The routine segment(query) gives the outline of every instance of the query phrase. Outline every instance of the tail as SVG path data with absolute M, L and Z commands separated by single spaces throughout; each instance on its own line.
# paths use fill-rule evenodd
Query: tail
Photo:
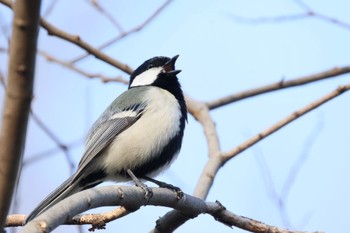
M 25 223 L 26 223 L 30 221 L 43 212 L 65 198 L 78 192 L 84 189 L 85 188 L 80 185 L 78 180 L 73 180 L 74 176 L 73 176 L 68 179 L 55 190 L 47 197 L 31 212 L 27 218 Z

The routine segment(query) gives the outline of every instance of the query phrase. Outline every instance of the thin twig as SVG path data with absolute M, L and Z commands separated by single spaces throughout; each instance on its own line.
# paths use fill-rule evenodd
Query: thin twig
M 0 83 L 3 88 L 6 89 L 6 83 L 5 78 L 2 72 L 1 71 L 0 69 Z
M 310 151 L 315 143 L 318 137 L 319 137 L 324 125 L 322 120 L 319 120 L 312 131 L 308 137 L 305 141 L 302 151 L 297 159 L 290 169 L 287 177 L 283 185 L 278 202 L 283 222 L 284 222 L 285 226 L 294 228 L 295 224 L 292 225 L 289 219 L 286 204 L 288 200 L 288 197 L 300 171 L 305 162 L 308 158 L 310 154 Z M 298 226 L 299 229 L 303 226 Z
M 142 23 L 134 28 L 128 31 L 122 33 L 116 37 L 104 43 L 97 48 L 100 50 L 101 50 L 124 38 L 134 33 L 138 32 L 144 28 L 159 15 L 172 0 L 167 0 L 148 18 Z M 85 58 L 90 55 L 92 55 L 90 53 L 86 53 L 79 56 L 78 56 L 70 61 L 71 63 L 75 63 Z
M 342 94 L 350 89 L 350 84 L 346 84 L 348 85 L 340 86 L 335 90 L 321 98 L 313 102 L 288 116 L 250 139 L 229 151 L 221 153 L 221 155 L 225 161 L 226 161 L 236 156 L 240 153 L 257 143 L 288 124 L 312 110 L 318 107 L 336 97 Z
M 69 149 L 66 144 L 65 144 L 59 139 L 57 135 L 54 134 L 52 130 L 50 130 L 48 126 L 33 112 L 31 108 L 30 110 L 31 116 L 33 120 L 45 133 L 49 138 L 53 140 L 56 145 L 62 150 L 64 154 L 70 169 L 71 174 L 74 172 L 75 164 L 70 153 L 69 154 Z
M 30 157 L 23 160 L 23 166 L 27 166 L 32 163 L 39 161 L 43 159 L 48 159 L 50 155 L 61 152 L 62 150 L 62 149 L 59 145 L 53 146 L 55 147 L 43 151 L 36 154 L 31 155 Z M 81 145 L 83 141 L 82 137 L 81 139 L 77 139 L 64 145 L 68 150 L 68 148 L 70 149 L 77 146 Z
M 315 17 L 327 22 L 331 23 L 349 30 L 350 28 L 350 24 L 346 22 L 340 20 L 330 16 L 326 15 L 314 10 L 312 7 L 305 2 L 301 0 L 293 0 L 295 3 L 305 10 L 307 14 L 311 17 Z
M 229 16 L 230 18 L 238 23 L 253 24 L 275 23 L 281 23 L 286 21 L 299 20 L 304 19 L 309 17 L 311 16 L 307 13 L 302 13 L 300 14 L 285 15 L 270 17 L 262 17 L 252 18 L 246 17 L 230 14 Z
M 69 147 L 68 145 L 63 143 L 53 131 L 49 129 L 49 127 L 42 121 L 38 115 L 37 116 L 31 107 L 30 110 L 30 116 L 31 116 L 33 120 L 46 135 L 57 145 L 59 150 L 62 150 L 65 155 L 71 171 L 72 174 L 75 166 L 75 165 L 70 154 L 68 149 Z M 6 90 L 6 84 L 1 71 L 0 73 L 0 83 L 2 87 Z M 46 152 L 44 157 L 46 157 L 51 153 Z M 24 165 L 25 167 L 26 163 L 24 160 L 22 163 L 23 167 Z
M 325 103 L 330 100 L 340 95 L 346 91 L 350 90 L 350 84 L 347 85 L 338 87 L 338 88 L 327 95 L 318 100 L 295 112 L 286 118 L 278 122 L 274 125 L 233 149 L 229 151 L 225 152 L 221 152 L 220 156 L 216 156 L 210 157 L 205 166 L 202 172 L 199 182 L 197 184 L 197 188 L 203 179 L 206 183 L 202 186 L 206 188 L 201 188 L 200 193 L 205 197 L 206 197 L 214 180 L 216 174 L 219 169 L 229 160 L 237 155 L 255 144 L 283 127 L 301 116 Z M 161 218 L 164 226 L 165 231 L 160 231 L 158 227 L 152 230 L 152 232 L 165 232 L 172 231 L 190 219 L 190 217 L 184 215 L 180 212 L 176 210 L 170 211 Z M 214 138 L 218 136 L 214 136 L 211 140 L 215 140 Z M 192 102 L 194 100 L 188 99 Z M 195 109 L 192 111 L 196 112 Z M 197 114 L 193 113 L 195 116 Z
M 257 145 L 253 147 L 254 153 L 256 159 L 264 182 L 267 193 L 269 197 L 276 205 L 279 211 L 284 227 L 291 228 L 303 228 L 300 226 L 296 227 L 292 224 L 288 214 L 287 207 L 288 196 L 299 172 L 309 155 L 309 151 L 316 140 L 321 131 L 324 122 L 319 121 L 316 125 L 314 130 L 310 134 L 307 140 L 305 141 L 302 153 L 300 154 L 298 158 L 295 162 L 291 167 L 288 173 L 283 185 L 282 190 L 279 195 L 269 168 L 262 152 Z
M 8 46 L 10 43 L 10 32 L 9 34 L 10 29 L 9 25 L 6 25 L 5 23 L 6 21 L 4 20 L 4 16 L 0 14 L 0 28 L 3 36 L 7 42 Z
M 214 109 L 243 99 L 270 92 L 287 88 L 303 85 L 317 81 L 323 80 L 329 78 L 337 77 L 337 76 L 350 73 L 350 66 L 346 66 L 342 67 L 338 67 L 318 73 L 305 76 L 289 80 L 283 80 L 263 86 L 247 90 L 240 92 L 211 101 L 207 102 L 209 109 Z
M 54 26 L 44 19 L 41 18 L 40 23 L 42 27 L 46 29 L 49 35 L 56 36 L 60 38 L 75 44 L 77 45 L 88 52 L 88 53 L 93 55 L 97 58 L 119 69 L 128 74 L 132 73 L 132 69 L 127 65 L 120 62 L 104 53 L 98 49 L 92 46 L 85 41 L 81 39 L 78 35 L 73 35 L 66 32 Z
M 86 77 L 91 78 L 98 78 L 103 82 L 105 83 L 110 82 L 119 82 L 124 84 L 128 84 L 128 81 L 125 79 L 119 76 L 115 77 L 108 77 L 99 73 L 89 73 L 79 68 L 73 64 L 59 59 L 51 55 L 46 52 L 38 50 L 38 54 L 44 57 L 47 61 L 55 63 L 63 66 L 80 74 Z
M 103 7 L 99 4 L 98 0 L 87 0 L 93 7 L 95 9 L 104 16 L 116 27 L 119 32 L 119 33 L 123 33 L 124 31 L 122 27 L 116 19 Z
M 58 2 L 58 0 L 51 0 L 51 1 L 47 8 L 43 11 L 44 13 L 43 12 L 42 17 L 46 17 L 45 18 L 49 16 L 52 12 Z
M 239 23 L 259 24 L 268 23 L 277 23 L 297 20 L 310 18 L 312 17 L 317 18 L 321 20 L 344 28 L 348 30 L 350 29 L 350 24 L 330 16 L 326 15 L 314 10 L 314 9 L 304 2 L 300 0 L 294 0 L 295 3 L 302 8 L 305 12 L 303 13 L 287 15 L 278 16 L 264 17 L 251 18 L 239 16 L 231 14 L 229 16 L 231 19 Z
M 3 53 L 7 53 L 8 51 L 8 49 L 4 47 L 0 47 L 0 52 Z
M 43 28 L 47 30 L 48 34 L 51 35 L 56 36 L 62 39 L 77 45 L 81 48 L 85 50 L 89 53 L 93 55 L 97 58 L 121 70 L 126 73 L 131 74 L 133 70 L 127 65 L 122 63 L 102 52 L 98 49 L 92 46 L 83 40 L 77 35 L 73 35 L 66 32 L 60 29 L 49 23 L 49 22 L 42 18 L 40 18 L 40 24 Z M 6 6 L 12 9 L 12 2 L 8 0 L 0 0 L 0 2 L 4 4 Z

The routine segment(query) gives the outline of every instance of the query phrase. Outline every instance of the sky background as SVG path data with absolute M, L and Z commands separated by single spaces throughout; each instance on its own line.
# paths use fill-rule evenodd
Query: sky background
M 209 101 L 240 91 L 283 80 L 288 80 L 342 66 L 349 65 L 350 42 L 350 28 L 315 17 L 274 21 L 267 18 L 305 14 L 305 10 L 297 1 L 287 0 L 251 1 L 222 0 L 216 1 L 191 1 L 180 0 L 172 2 L 151 22 L 139 32 L 128 36 L 102 51 L 134 68 L 148 58 L 159 55 L 171 57 L 179 53 L 177 68 L 182 70 L 179 77 L 185 93 L 198 100 Z M 218 173 L 207 200 L 212 201 L 218 200 L 232 212 L 276 226 L 308 231 L 347 232 L 350 188 L 349 183 L 350 93 L 345 93 L 290 124 L 228 162 Z M 37 61 L 33 110 L 48 127 L 65 144 L 72 145 L 68 150 L 75 167 L 81 158 L 85 134 L 94 121 L 116 96 L 126 90 L 126 85 L 118 83 L 103 83 L 98 79 L 92 80 L 54 63 L 47 62 L 42 56 L 38 56 Z M 262 95 L 237 102 L 210 112 L 216 123 L 222 150 L 226 151 L 236 146 L 302 107 L 320 98 L 338 87 L 350 83 L 350 74 L 328 80 Z M 50 192 L 72 174 L 65 155 L 31 118 L 24 159 L 27 163 L 22 169 L 17 196 L 18 208 L 13 212 L 27 214 Z M 46 19 L 56 26 L 70 33 L 79 35 L 90 44 L 97 46 L 118 35 L 119 31 L 105 16 L 97 12 L 88 1 L 58 0 Z M 171 168 L 157 179 L 179 186 L 187 193 L 192 193 L 207 159 L 207 149 L 202 127 L 190 116 L 181 153 Z M 119 23 L 127 31 L 142 23 L 162 5 L 163 1 L 124 1 L 98 1 Z M 131 232 L 145 232 L 153 228 L 156 220 L 167 212 L 167 208 L 147 206 L 119 220 L 107 224 L 106 232 L 126 231 Z M 67 62 L 84 53 L 80 48 L 55 37 L 48 36 L 46 30 L 40 29 L 38 49 Z M 312 1 L 307 2 L 314 11 L 350 24 L 349 5 L 346 1 Z M 180 227 L 176 232 L 245 232 L 236 228 L 231 229 L 217 222 L 207 215 L 202 215 Z M 79 68 L 92 73 L 101 73 L 107 76 L 121 76 L 128 80 L 127 74 L 90 56 L 76 64 Z M 0 20 L 1 24 L 0 47 L 6 49 L 11 22 L 12 12 L 0 4 Z M 0 51 L 0 72 L 7 75 L 7 54 Z M 286 187 L 290 188 L 283 200 L 285 208 L 281 211 L 277 198 Z M 78 232 L 76 227 L 58 227 L 55 232 Z M 43 16 L 53 1 L 43 0 L 42 12 Z M 295 182 L 285 182 L 292 173 Z M 0 88 L 1 103 L 5 92 Z M 247 19 L 265 18 L 257 21 L 242 20 Z M 293 172 L 294 167 L 298 168 L 297 172 Z

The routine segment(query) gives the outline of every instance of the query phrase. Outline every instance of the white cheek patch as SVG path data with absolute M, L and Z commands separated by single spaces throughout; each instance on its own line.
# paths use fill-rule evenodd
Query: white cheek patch
M 137 76 L 135 78 L 131 84 L 130 87 L 141 86 L 149 85 L 153 83 L 157 78 L 158 74 L 161 73 L 161 72 L 163 68 L 161 67 L 156 67 L 145 71 Z
M 124 118 L 129 117 L 135 117 L 137 114 L 138 113 L 132 110 L 127 110 L 129 111 L 125 111 L 119 112 L 111 116 L 110 119 Z

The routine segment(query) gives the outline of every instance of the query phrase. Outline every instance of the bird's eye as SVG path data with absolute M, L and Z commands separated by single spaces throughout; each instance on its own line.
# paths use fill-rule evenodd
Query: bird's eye
M 148 69 L 150 69 L 154 67 L 153 63 L 152 65 L 151 63 L 148 67 Z

